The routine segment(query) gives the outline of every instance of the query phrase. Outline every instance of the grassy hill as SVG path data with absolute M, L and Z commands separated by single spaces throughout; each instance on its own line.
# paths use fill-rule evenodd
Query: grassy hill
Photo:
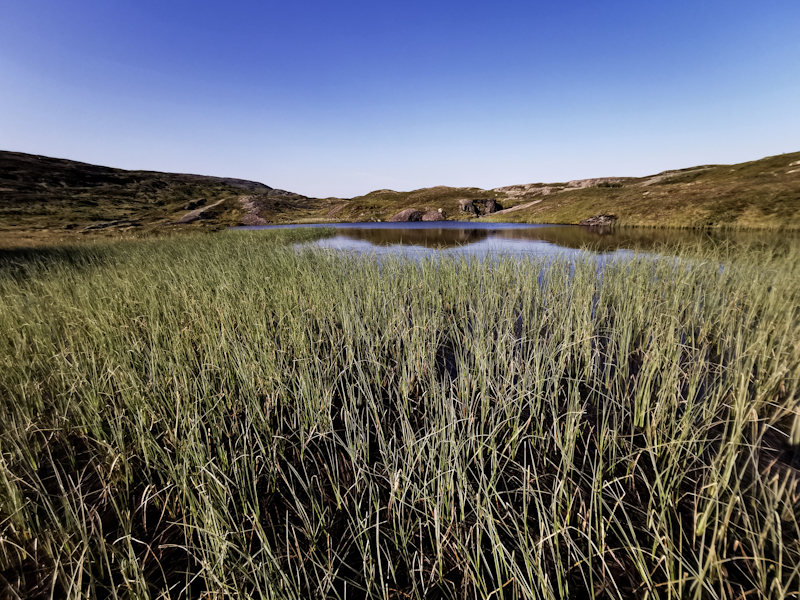
M 436 187 L 407 192 L 380 190 L 343 203 L 337 215 L 341 220 L 383 218 L 403 208 L 441 208 L 459 219 L 458 199 L 495 198 L 507 209 L 495 216 L 482 218 L 497 221 L 575 224 L 598 214 L 614 215 L 618 225 L 661 227 L 712 227 L 794 229 L 800 228 L 800 152 L 733 165 L 708 165 L 664 172 L 643 178 L 613 177 L 557 183 L 540 183 L 509 186 L 492 189 Z
M 67 160 L 10 152 L 0 152 L 0 244 L 13 244 L 58 241 L 84 234 L 88 237 L 100 236 L 165 233 L 187 228 L 198 229 L 217 228 L 240 223 L 247 212 L 239 200 L 242 196 L 257 197 L 262 205 L 278 213 L 289 210 L 294 216 L 304 211 L 303 196 L 272 188 L 261 183 L 229 178 L 116 169 Z M 178 225 L 174 224 L 192 211 L 200 213 L 199 217 Z
M 783 229 L 800 227 L 800 152 L 732 165 L 710 165 L 665 172 L 652 176 L 640 178 L 620 178 L 613 182 L 602 182 L 584 187 L 552 186 L 549 194 L 543 195 L 534 188 L 514 199 L 520 204 L 532 200 L 541 200 L 537 204 L 501 216 L 502 220 L 528 222 L 575 223 L 601 213 L 615 215 L 619 225 L 673 227 L 715 227 Z
M 376 190 L 360 197 L 313 199 L 251 181 L 217 177 L 115 169 L 60 159 L 0 151 L 0 245 L 36 244 L 63 241 L 80 237 L 146 235 L 214 229 L 241 224 L 384 221 L 405 208 L 442 210 L 452 219 L 474 218 L 459 211 L 459 199 L 496 199 L 506 210 L 485 220 L 539 223 L 575 223 L 600 214 L 613 215 L 621 226 L 800 229 L 800 151 L 734 165 L 708 165 L 664 172 L 643 178 L 612 177 L 556 183 L 533 183 L 489 189 L 440 186 L 411 191 Z

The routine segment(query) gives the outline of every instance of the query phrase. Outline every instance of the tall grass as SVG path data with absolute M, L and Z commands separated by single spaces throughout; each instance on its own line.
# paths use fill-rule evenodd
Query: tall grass
M 0 268 L 0 595 L 11 598 L 567 598 L 797 598 L 800 587 L 800 487 L 800 376 L 799 248 L 755 248 L 664 260 L 644 256 L 598 268 L 594 260 L 391 260 L 293 249 L 285 244 L 308 234 L 295 229 L 267 235 L 242 233 L 184 241 L 144 242 L 12 256 Z

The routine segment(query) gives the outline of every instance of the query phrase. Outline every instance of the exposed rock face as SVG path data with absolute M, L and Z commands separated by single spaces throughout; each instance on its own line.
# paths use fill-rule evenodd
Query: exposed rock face
M 459 202 L 460 211 L 474 215 L 477 215 L 477 210 L 472 200 L 466 199 L 460 199 Z
M 542 195 L 548 195 L 560 191 L 564 186 L 545 185 L 538 183 L 507 186 L 494 189 L 490 191 L 504 193 L 508 199 L 517 199 Z
M 422 221 L 441 221 L 446 220 L 446 214 L 439 209 L 439 211 L 433 210 L 429 210 L 424 213 L 422 217 Z
M 494 199 L 488 199 L 484 201 L 484 209 L 483 214 L 491 214 L 503 209 L 503 207 Z
M 462 212 L 468 213 L 475 216 L 491 214 L 503 209 L 502 207 L 494 198 L 489 198 L 487 199 L 465 199 L 459 200 L 460 210 Z
M 423 214 L 419 211 L 413 208 L 409 208 L 402 211 L 398 213 L 391 217 L 388 221 L 393 222 L 400 222 L 419 221 L 423 219 Z
M 262 226 L 270 224 L 270 221 L 256 215 L 248 213 L 242 217 L 242 225 L 249 226 Z
M 269 221 L 259 216 L 259 212 L 265 208 L 263 204 L 257 200 L 254 196 L 243 196 L 239 198 L 239 202 L 245 210 L 246 212 L 242 219 L 242 224 L 249 226 L 261 226 L 269 224 Z
M 635 185 L 642 186 L 648 186 L 664 182 L 678 175 L 685 175 L 707 171 L 713 168 L 712 166 L 702 166 L 693 168 L 681 170 L 672 170 L 663 172 L 639 182 Z
M 584 220 L 579 223 L 579 225 L 600 227 L 613 225 L 617 219 L 617 217 L 613 215 L 600 214 Z
M 623 178 L 619 177 L 606 177 L 604 178 L 595 178 L 578 180 L 574 180 L 564 183 L 553 183 L 549 184 L 535 183 L 515 185 L 496 188 L 490 191 L 504 193 L 508 199 L 519 199 L 523 198 L 548 195 L 566 190 L 582 189 L 589 187 L 621 187 L 623 183 Z
M 566 187 L 568 189 L 580 189 L 599 186 L 604 187 L 608 187 L 608 184 L 617 184 L 622 182 L 622 178 L 616 177 L 605 177 L 601 178 L 594 178 L 578 180 L 574 180 L 567 182 Z M 601 184 L 607 184 L 604 186 Z

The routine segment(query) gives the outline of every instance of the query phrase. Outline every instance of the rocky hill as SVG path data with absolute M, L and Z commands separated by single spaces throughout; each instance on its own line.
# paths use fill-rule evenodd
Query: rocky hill
M 733 165 L 706 165 L 667 171 L 644 177 L 604 177 L 556 183 L 534 183 L 506 186 L 492 189 L 436 187 L 407 192 L 380 190 L 340 203 L 336 208 L 336 216 L 341 220 L 371 220 L 384 219 L 402 209 L 413 208 L 418 210 L 442 208 L 452 218 L 479 218 L 497 221 L 570 224 L 613 224 L 631 226 L 698 228 L 719 227 L 766 229 L 800 229 L 800 151 Z M 464 211 L 465 200 L 481 202 L 496 201 L 500 210 L 488 215 L 476 216 Z
M 258 182 L 211 176 L 123 170 L 58 159 L 12 152 L 0 152 L 0 245 L 52 243 L 83 237 L 153 234 L 199 229 L 205 230 L 243 224 L 260 225 L 275 223 L 386 221 L 399 214 L 440 216 L 450 219 L 481 219 L 536 223 L 579 223 L 666 227 L 718 227 L 788 229 L 800 229 L 800 151 L 733 165 L 707 165 L 668 171 L 645 177 L 606 177 L 555 183 L 533 183 L 505 186 L 489 190 L 440 186 L 405 192 L 381 189 L 359 197 L 315 199 L 273 188 Z

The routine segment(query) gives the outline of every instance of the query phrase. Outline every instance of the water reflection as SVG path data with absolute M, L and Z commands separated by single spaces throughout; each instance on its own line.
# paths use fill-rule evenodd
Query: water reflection
M 332 249 L 383 254 L 425 255 L 435 253 L 534 255 L 574 254 L 578 249 L 586 248 L 600 254 L 625 254 L 629 251 L 649 252 L 662 250 L 683 243 L 706 243 L 714 245 L 728 241 L 773 244 L 779 241 L 797 243 L 800 239 L 797 235 L 756 232 L 631 228 L 605 228 L 574 226 L 447 221 L 442 222 L 390 223 L 353 223 L 325 225 L 337 229 L 337 235 L 314 242 L 317 246 Z M 259 229 L 272 227 L 244 227 L 238 229 Z
M 436 226 L 424 225 L 395 224 L 381 227 L 337 227 L 337 235 L 316 241 L 315 246 L 338 250 L 418 257 L 439 254 L 455 254 L 480 257 L 491 255 L 518 256 L 571 256 L 577 254 L 579 248 L 588 247 L 596 252 L 617 255 L 625 254 L 625 250 L 619 250 L 612 244 L 593 244 L 606 232 L 594 231 L 581 231 L 580 227 L 518 225 L 481 223 L 479 228 L 470 223 L 450 223 Z
M 698 230 L 650 229 L 625 229 L 602 227 L 561 226 L 549 226 L 545 227 L 518 229 L 506 229 L 493 232 L 496 237 L 509 240 L 548 242 L 566 248 L 578 249 L 584 247 L 601 252 L 611 252 L 622 249 L 637 250 L 651 250 L 659 246 L 708 241 L 720 241 L 725 237 Z
M 341 228 L 337 229 L 337 235 L 354 241 L 364 241 L 376 246 L 392 246 L 396 245 L 413 246 L 435 249 L 462 247 L 485 240 L 493 233 L 489 230 L 481 229 L 445 228 L 439 227 L 435 229 L 431 228 Z

